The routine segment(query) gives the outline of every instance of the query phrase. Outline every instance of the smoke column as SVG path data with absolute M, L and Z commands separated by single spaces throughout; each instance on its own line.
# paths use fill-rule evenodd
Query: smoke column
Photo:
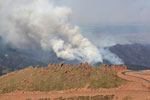
M 113 63 L 119 64 L 123 63 L 120 61 L 122 60 L 114 59 L 118 61 L 113 61 L 109 58 L 108 57 L 114 56 L 111 52 L 104 50 L 100 53 L 97 47 L 91 43 L 88 39 L 83 37 L 78 26 L 74 26 L 69 23 L 68 19 L 72 11 L 70 8 L 62 7 L 58 7 L 53 5 L 52 1 L 48 0 L 1 0 L 0 3 L 0 36 L 8 43 L 10 43 L 14 46 L 18 48 L 40 47 L 44 50 L 51 50 L 51 49 L 56 53 L 58 57 L 71 60 L 76 59 L 83 61 L 87 61 L 90 63 L 103 62 L 103 58 L 101 57 L 104 57 Z M 107 53 L 107 55 L 112 55 L 106 57 L 105 54 L 100 54 L 103 53 Z

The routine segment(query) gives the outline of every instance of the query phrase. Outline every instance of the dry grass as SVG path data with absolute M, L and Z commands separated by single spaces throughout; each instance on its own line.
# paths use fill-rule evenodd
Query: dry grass
M 113 100 L 114 96 L 115 95 L 104 95 L 106 96 L 102 95 L 98 95 L 96 96 L 91 96 L 93 97 L 87 96 L 81 96 L 75 97 L 63 98 L 61 97 L 52 99 L 48 98 L 42 98 L 37 100 Z
M 117 76 L 111 69 L 112 68 L 107 69 L 107 70 L 100 67 L 95 67 L 83 68 L 85 67 L 78 68 L 80 67 L 67 66 L 61 67 L 55 66 L 53 67 L 38 67 L 32 68 L 34 67 L 29 67 L 19 71 L 16 71 L 6 75 L 0 77 L 0 93 L 9 93 L 17 90 L 26 91 L 45 91 L 64 90 L 78 88 L 82 88 L 89 84 L 89 87 L 87 87 L 91 89 L 100 88 L 112 88 L 120 86 L 121 84 L 125 82 L 126 81 L 122 79 Z

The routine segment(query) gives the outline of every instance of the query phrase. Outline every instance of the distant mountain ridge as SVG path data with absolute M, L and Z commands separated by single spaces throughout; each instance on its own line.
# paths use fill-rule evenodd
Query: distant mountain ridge
M 5 44 L 0 38 L 0 67 L 7 67 L 15 69 L 16 68 L 24 68 L 31 65 L 32 66 L 40 65 L 45 66 L 49 64 L 50 63 L 59 63 L 63 61 L 64 63 L 68 63 L 77 64 L 80 62 L 77 60 L 69 60 L 58 58 L 54 52 L 53 51 L 47 52 L 43 51 L 40 49 L 33 49 L 35 50 L 29 49 L 25 49 L 27 50 L 13 48 L 11 45 L 7 44 Z M 150 69 L 150 45 L 134 44 L 127 44 L 125 45 L 117 45 L 110 47 L 109 46 L 109 50 L 115 54 L 124 61 L 125 64 L 129 66 L 129 69 Z M 104 61 L 106 64 L 110 64 L 109 62 L 104 60 Z M 100 64 L 102 63 L 97 63 Z
M 127 44 L 125 45 L 116 45 L 109 48 L 111 52 L 113 52 L 115 54 L 124 61 L 125 64 L 129 66 L 129 69 L 150 69 L 150 45 L 134 44 Z

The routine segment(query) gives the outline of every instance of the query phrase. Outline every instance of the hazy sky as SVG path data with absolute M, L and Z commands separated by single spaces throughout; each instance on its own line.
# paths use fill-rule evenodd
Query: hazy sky
M 57 6 L 64 6 L 72 9 L 72 14 L 70 17 L 69 21 L 75 25 L 79 25 L 83 35 L 92 41 L 99 45 L 106 43 L 110 44 L 121 43 L 135 42 L 142 43 L 146 43 L 150 44 L 150 38 L 149 40 L 150 34 L 150 0 L 49 0 L 51 1 Z M 0 10 L 1 8 L 2 2 L 6 0 L 0 0 Z M 28 3 L 25 1 L 21 1 L 19 2 Z M 10 1 L 12 0 L 7 0 Z
M 117 43 L 126 42 L 133 42 L 146 43 L 150 44 L 150 38 L 149 40 L 150 34 L 150 0 L 54 0 L 55 4 L 58 5 L 66 6 L 72 8 L 72 15 L 70 19 L 71 22 L 78 25 L 83 25 L 87 33 L 83 34 L 88 37 L 88 35 L 90 40 L 91 38 L 91 41 L 95 40 L 99 40 L 95 42 L 98 42 L 101 46 L 101 43 L 105 42 L 105 40 L 102 42 L 96 37 L 104 39 L 103 37 L 106 37 L 106 40 L 113 41 Z M 113 42 L 108 42 L 109 45 Z M 113 26 L 108 26 L 108 25 L 112 25 Z
M 73 12 L 72 20 L 77 23 L 135 23 L 139 24 L 140 23 L 149 24 L 150 22 L 150 0 L 55 0 L 56 3 L 62 5 L 67 6 L 72 8 Z

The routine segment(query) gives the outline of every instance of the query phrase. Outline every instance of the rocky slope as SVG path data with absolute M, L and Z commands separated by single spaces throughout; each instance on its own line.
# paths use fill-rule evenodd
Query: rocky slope
M 149 45 L 133 44 L 128 44 L 126 45 L 116 45 L 112 47 L 109 48 L 111 52 L 113 52 L 115 54 L 124 61 L 125 64 L 129 66 L 129 69 L 150 69 L 150 47 Z

